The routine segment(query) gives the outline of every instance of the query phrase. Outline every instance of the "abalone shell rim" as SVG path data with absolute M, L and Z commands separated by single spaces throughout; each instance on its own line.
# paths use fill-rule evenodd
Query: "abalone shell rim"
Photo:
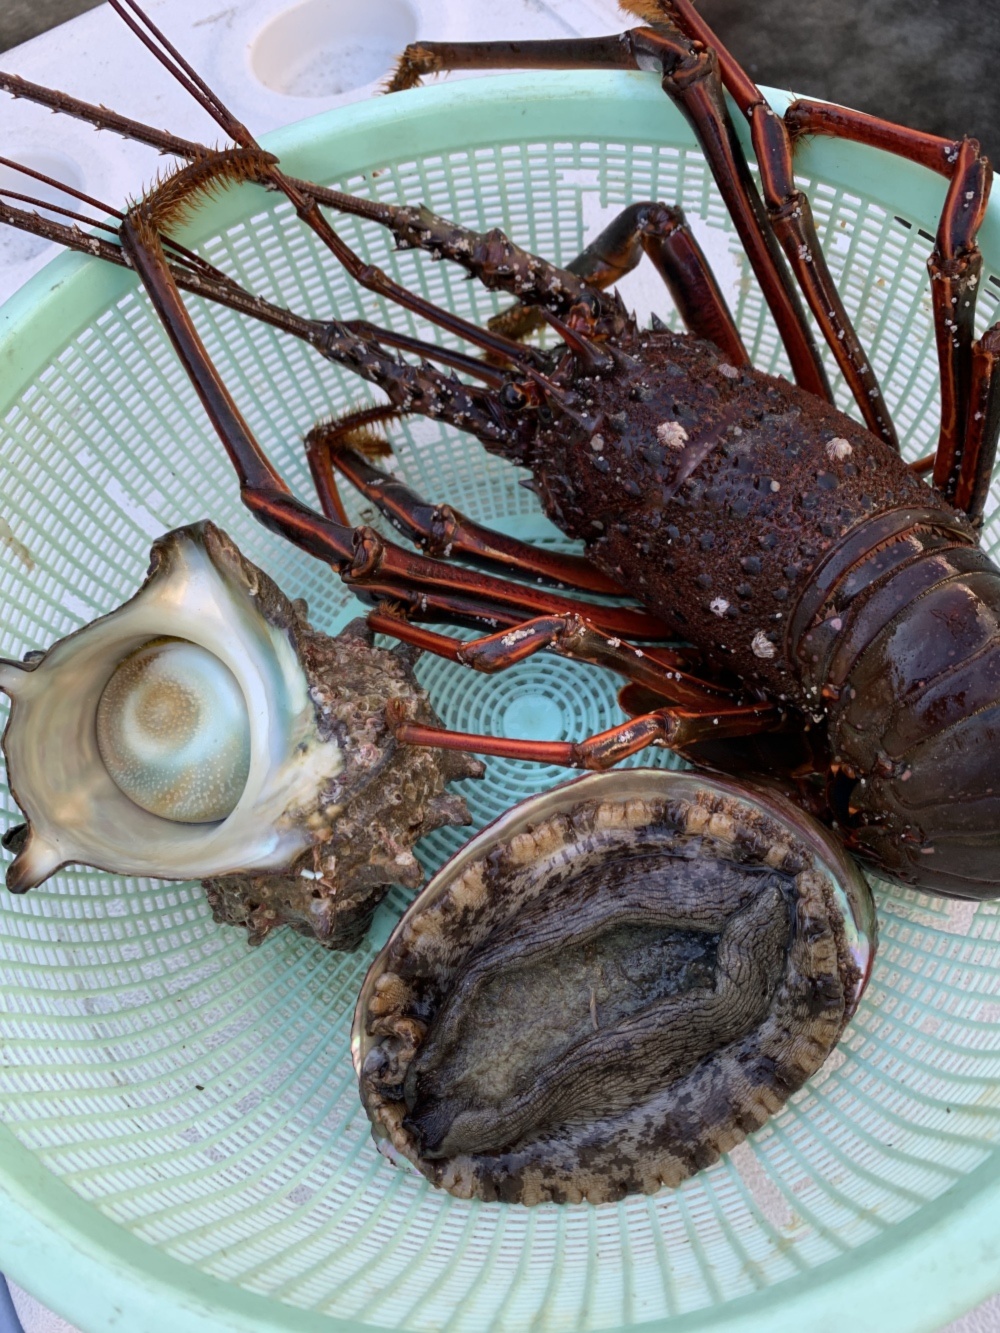
M 520 802 L 486 826 L 447 861 L 416 896 L 369 967 L 360 990 L 352 1021 L 351 1052 L 355 1072 L 359 1079 L 366 1055 L 378 1041 L 365 1031 L 365 1017 L 375 983 L 384 971 L 387 954 L 411 920 L 446 892 L 470 862 L 552 814 L 568 810 L 583 800 L 691 799 L 699 792 L 715 793 L 740 802 L 777 820 L 808 846 L 831 879 L 837 899 L 843 907 L 847 942 L 862 979 L 848 1006 L 847 1018 L 852 1017 L 871 973 L 877 941 L 877 921 L 874 901 L 866 877 L 830 831 L 779 793 L 759 784 L 741 783 L 688 771 L 645 768 L 590 773 Z

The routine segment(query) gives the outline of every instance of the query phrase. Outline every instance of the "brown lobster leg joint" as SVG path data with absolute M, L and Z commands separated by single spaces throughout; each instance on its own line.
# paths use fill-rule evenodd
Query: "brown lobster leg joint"
M 942 385 L 942 422 L 933 482 L 950 501 L 957 503 L 957 489 L 963 466 L 961 457 L 968 431 L 972 382 L 972 368 L 976 299 L 982 271 L 982 257 L 975 240 L 990 193 L 992 171 L 975 140 L 965 140 L 960 146 L 940 220 L 934 251 L 928 262 Z
M 793 138 L 785 124 L 765 100 L 761 92 L 721 43 L 689 0 L 666 0 L 666 6 L 683 31 L 715 50 L 724 84 L 749 123 L 769 223 L 796 277 L 820 329 L 854 397 L 868 428 L 898 449 L 896 433 L 876 377 L 830 273 L 817 234 L 809 200 L 795 185 L 793 166 Z
M 637 202 L 626 207 L 566 268 L 586 281 L 589 286 L 605 290 L 634 269 L 647 254 L 665 283 L 684 324 L 692 333 L 714 343 L 733 365 L 749 365 L 749 357 L 717 281 L 680 208 L 656 202 Z M 491 319 L 490 327 L 513 337 L 524 337 L 544 322 L 540 311 L 523 300 Z
M 981 525 L 1000 438 L 1000 324 L 989 329 L 973 347 L 967 431 L 955 493 L 955 505 L 966 512 L 974 524 Z
M 619 34 L 606 37 L 525 41 L 421 42 L 409 45 L 397 62 L 397 69 L 386 85 L 386 93 L 399 92 L 419 85 L 423 77 L 459 69 L 564 68 L 636 68 L 626 63 L 630 54 Z
M 694 129 L 770 309 L 791 362 L 795 379 L 802 387 L 831 402 L 832 392 L 804 313 L 729 116 L 714 50 L 695 47 L 684 31 L 665 25 L 632 33 L 642 68 L 644 58 L 660 61 L 663 89 L 684 113 Z
M 414 86 L 423 74 L 463 68 L 587 68 L 655 70 L 661 74 L 663 90 L 676 102 L 693 126 L 789 354 L 796 380 L 804 387 L 830 401 L 830 387 L 801 306 L 729 118 L 714 55 L 693 45 L 685 34 L 667 23 L 634 29 L 613 37 L 525 42 L 419 43 L 406 49 L 388 92 Z
M 354 530 L 307 507 L 290 494 L 285 483 L 261 449 L 211 361 L 193 325 L 165 259 L 158 236 L 142 215 L 128 214 L 120 232 L 123 243 L 235 468 L 243 500 L 263 523 L 315 557 L 334 565 L 346 582 L 377 596 L 408 594 L 417 605 L 433 595 L 448 609 L 451 599 L 468 602 L 477 617 L 490 616 L 492 606 L 513 608 L 515 620 L 531 614 L 577 613 L 589 607 L 533 588 L 461 569 L 407 551 L 384 540 L 371 529 Z M 612 632 L 644 637 L 663 637 L 666 628 L 644 612 L 615 607 L 593 607 L 594 619 Z M 344 361 L 359 360 L 359 372 L 377 379 L 372 363 L 376 352 L 345 332 Z M 393 371 L 381 384 L 389 393 L 399 386 Z M 456 382 L 445 387 L 450 394 L 464 394 L 471 391 Z M 426 376 L 427 368 L 398 367 Z
M 963 507 L 971 501 L 970 470 L 965 460 L 969 440 L 976 436 L 975 401 L 983 378 L 973 372 L 975 307 L 983 260 L 975 240 L 986 210 L 993 172 L 976 139 L 951 141 L 894 124 L 845 108 L 800 99 L 789 107 L 784 119 L 794 139 L 812 133 L 844 138 L 896 154 L 943 175 L 949 182 L 932 254 L 928 261 L 941 382 L 941 426 L 934 467 L 933 484 L 951 501 Z M 957 499 L 960 488 L 966 501 Z
M 686 328 L 694 334 L 713 343 L 734 366 L 750 365 L 750 359 L 727 303 L 704 254 L 689 227 L 680 208 L 654 204 L 641 204 L 634 207 L 642 252 L 648 256 L 667 287 Z M 607 237 L 613 227 L 613 223 L 602 236 Z
M 158 235 L 140 209 L 127 214 L 120 231 L 121 244 L 139 275 L 184 367 L 191 379 L 210 419 L 225 446 L 236 471 L 242 493 L 287 493 L 288 488 L 263 453 L 239 410 L 212 364 L 184 304 L 164 256 Z
M 729 709 L 735 705 L 735 695 L 726 688 L 688 672 L 683 654 L 669 649 L 658 650 L 655 656 L 605 632 L 581 615 L 540 616 L 510 626 L 494 634 L 466 642 L 410 625 L 402 615 L 384 608 L 368 614 L 369 625 L 374 631 L 390 634 L 425 650 L 491 675 L 544 650 L 614 670 L 662 701 L 697 709 Z M 760 706 L 761 715 L 769 711 L 769 706 Z
M 558 586 L 617 596 L 622 589 L 582 556 L 544 550 L 486 527 L 449 506 L 430 504 L 399 479 L 372 464 L 371 457 L 391 453 L 387 443 L 367 435 L 359 440 L 358 431 L 370 431 L 371 425 L 401 418 L 402 414 L 387 405 L 365 409 L 313 428 L 306 438 L 308 460 L 324 513 L 343 523 L 348 523 L 333 473 L 338 471 L 401 532 L 428 554 L 446 559 L 454 555 L 487 569 L 519 573 Z
M 758 707 L 751 705 L 701 711 L 667 707 L 640 716 L 579 742 L 547 742 L 520 740 L 451 731 L 407 721 L 401 708 L 393 700 L 386 710 L 387 722 L 400 742 L 559 765 L 564 767 L 603 770 L 652 745 L 677 750 L 709 737 L 720 739 L 751 735 L 776 729 L 780 724 L 780 717 L 768 706 Z

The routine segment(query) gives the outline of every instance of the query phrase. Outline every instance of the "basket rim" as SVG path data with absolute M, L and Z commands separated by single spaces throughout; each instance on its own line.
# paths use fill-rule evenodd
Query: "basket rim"
M 135 1333 L 299 1333 L 348 1333 L 377 1327 L 284 1305 L 212 1276 L 139 1239 L 67 1187 L 7 1127 L 0 1125 L 0 1261 L 10 1278 L 86 1331 L 122 1326 Z M 694 142 L 693 135 L 650 74 L 569 71 L 538 77 L 521 74 L 463 80 L 337 108 L 267 135 L 263 143 L 295 174 L 322 179 L 352 173 L 407 154 L 426 156 L 428 140 L 444 153 L 526 136 L 526 126 L 543 125 L 538 139 L 658 142 L 658 127 L 670 130 L 670 142 Z M 749 1333 L 767 1324 L 768 1333 L 839 1332 L 846 1307 L 859 1333 L 914 1333 L 939 1327 L 1000 1288 L 994 1257 L 1000 1238 L 1000 1155 L 999 1151 L 944 1194 L 878 1238 L 828 1263 L 760 1292 L 683 1316 L 631 1326 L 655 1333 L 724 1326 L 728 1333 Z M 0 308 L 1 416 L 60 348 L 138 282 L 134 275 L 77 254 L 58 256 Z M 802 171 L 883 198 L 891 181 L 895 205 L 933 229 L 945 186 L 933 172 L 858 144 L 816 138 L 801 147 Z M 205 206 L 183 233 L 190 245 L 247 215 L 233 193 Z M 981 235 L 982 249 L 1000 265 L 1000 199 L 991 201 Z M 773 107 L 782 111 L 794 95 L 765 88 Z M 739 117 L 738 129 L 749 151 L 747 130 Z

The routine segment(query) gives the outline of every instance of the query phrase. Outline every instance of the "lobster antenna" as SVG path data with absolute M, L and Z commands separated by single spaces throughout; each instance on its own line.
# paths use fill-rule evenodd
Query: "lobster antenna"
M 216 302 L 254 319 L 258 319 L 322 349 L 324 322 L 307 319 L 250 294 L 238 282 L 177 242 L 170 242 L 182 262 L 171 262 L 170 267 L 180 286 L 203 299 Z M 82 224 L 107 231 L 117 238 L 119 230 L 109 222 L 95 220 L 74 211 L 20 192 L 0 187 L 0 225 L 9 225 L 74 251 L 86 253 L 122 267 L 131 267 L 131 262 L 119 244 L 83 234 L 78 228 L 60 224 L 38 212 L 54 213 Z M 507 375 L 479 360 L 458 351 L 426 343 L 418 338 L 359 321 L 344 321 L 347 329 L 382 343 L 436 361 L 499 388 L 507 382 Z M 35 214 L 4 206 L 2 200 L 15 200 L 36 209 Z M 45 183 L 57 186 L 61 183 L 34 172 Z
M 159 28 L 134 0 L 107 0 L 111 7 L 145 46 L 225 132 L 243 147 L 256 146 L 252 137 L 243 125 L 237 120 L 218 96 Z
M 105 230 L 117 236 L 117 230 L 112 224 L 93 220 L 82 214 L 58 205 L 41 200 L 27 194 L 5 188 L 0 188 L 0 197 L 13 200 L 30 205 L 36 210 L 43 210 L 69 218 L 75 222 Z M 0 159 L 0 165 L 5 165 L 4 159 Z
M 68 195 L 101 211 L 121 222 L 125 215 L 119 210 L 53 177 L 0 155 L 0 166 L 16 171 Z M 75 211 L 44 201 L 23 193 L 5 189 L 0 191 L 5 197 L 29 204 L 36 208 L 56 213 L 88 226 L 118 234 L 118 228 L 101 220 L 95 220 Z M 163 236 L 164 243 L 191 267 L 196 268 L 217 282 L 232 283 L 232 279 L 209 262 L 168 236 Z
M 0 156 L 0 165 L 36 180 L 122 221 L 124 216 L 120 211 L 55 178 L 8 158 Z M 53 205 L 39 203 L 40 207 L 61 211 Z M 27 196 L 21 195 L 19 198 L 32 202 Z M 80 216 L 67 212 L 66 216 Z M 100 223 L 94 223 L 90 225 L 107 225 Z
M 99 130 L 107 130 L 128 140 L 145 144 L 160 153 L 190 160 L 210 157 L 213 151 L 208 145 L 185 139 L 57 90 L 33 83 L 15 74 L 0 69 L 0 90 L 7 92 L 16 99 L 23 98 L 35 104 L 94 125 Z M 286 177 L 293 186 L 314 198 L 317 202 L 349 214 L 384 222 L 384 206 L 377 201 L 356 196 L 294 177 Z
M 350 276 L 367 288 L 449 330 L 484 350 L 498 355 L 521 369 L 536 363 L 538 355 L 534 350 L 496 333 L 485 330 L 421 297 L 415 296 L 379 270 L 369 281 L 364 280 L 369 268 L 355 251 L 341 238 L 318 208 L 315 197 L 285 175 L 271 157 L 271 170 L 258 183 L 271 185 L 284 193 L 305 223 L 331 251 Z M 249 130 L 237 119 L 142 10 L 136 0 L 107 0 L 113 9 L 154 56 L 242 148 L 263 152 Z

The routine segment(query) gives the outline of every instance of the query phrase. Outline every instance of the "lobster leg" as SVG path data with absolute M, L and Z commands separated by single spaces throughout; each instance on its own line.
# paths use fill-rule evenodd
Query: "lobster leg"
M 606 769 L 649 746 L 669 748 L 683 755 L 686 748 L 708 738 L 721 740 L 775 731 L 782 723 L 780 716 L 766 706 L 746 705 L 704 710 L 665 707 L 637 717 L 599 734 L 578 742 L 520 740 L 453 731 L 405 721 L 399 708 L 389 705 L 386 710 L 387 721 L 400 742 L 593 770 Z
M 208 271 L 175 261 L 164 267 L 172 281 L 186 290 L 267 322 L 306 341 L 329 358 L 359 371 L 387 392 L 422 395 L 427 386 L 429 367 L 419 369 L 386 359 L 379 346 L 384 341 L 444 362 L 499 386 L 507 377 L 473 359 L 363 322 L 311 321 L 256 298 L 208 265 Z M 540 596 L 529 588 L 503 581 L 488 588 L 459 586 L 462 575 L 435 561 L 423 568 L 376 581 L 370 570 L 363 578 L 370 597 L 386 597 L 410 607 L 411 613 L 467 622 L 515 625 L 535 612 L 583 612 L 613 632 L 658 639 L 668 636 L 663 626 L 645 613 Z M 493 555 L 496 562 L 554 582 L 592 591 L 617 593 L 621 590 L 580 557 L 541 551 L 453 515 L 456 539 L 467 554 Z M 9 206 L 0 199 L 0 220 L 119 265 L 133 266 L 128 249 Z M 310 458 L 325 514 L 349 531 L 328 463 L 320 463 L 321 449 Z M 378 420 L 403 415 L 400 409 L 387 407 L 370 410 Z M 458 385 L 432 380 L 446 396 L 462 393 Z M 447 510 L 434 510 L 413 496 L 417 506 L 449 523 Z M 468 425 L 469 415 L 455 399 L 455 411 Z M 355 572 L 340 570 L 349 582 L 360 583 Z M 434 408 L 432 414 L 450 417 Z
M 311 554 L 334 565 L 346 582 L 373 597 L 397 599 L 426 610 L 432 605 L 462 618 L 495 619 L 497 613 L 516 622 L 537 614 L 581 614 L 612 633 L 638 637 L 669 637 L 668 629 L 643 612 L 576 601 L 407 552 L 368 528 L 353 529 L 316 513 L 296 499 L 261 450 L 207 354 L 181 299 L 144 200 L 127 214 L 121 230 L 122 244 L 144 284 L 236 470 L 243 501 L 262 522 Z M 476 391 L 427 367 L 417 368 L 390 360 L 375 347 L 342 330 L 340 360 L 390 393 L 411 399 L 415 388 L 424 397 L 426 385 L 439 402 L 420 406 L 447 420 L 454 417 L 445 400 L 457 403 L 464 418 Z
M 612 325 L 622 317 L 617 304 L 594 302 L 595 289 L 603 290 L 635 266 L 644 252 L 649 253 L 668 286 L 689 330 L 714 342 L 737 365 L 749 361 L 728 308 L 707 263 L 680 210 L 653 203 L 630 205 L 582 254 L 563 269 L 521 249 L 496 229 L 482 234 L 436 216 L 423 208 L 404 207 L 358 197 L 294 178 L 288 179 L 302 194 L 344 213 L 364 217 L 393 231 L 401 248 L 415 247 L 462 264 L 489 289 L 514 291 L 525 302 L 543 303 L 557 314 L 566 314 L 576 302 L 597 306 L 597 316 Z M 0 89 L 182 158 L 193 160 L 210 156 L 211 149 L 0 70 Z M 517 339 L 544 322 L 536 309 L 521 304 L 489 322 L 490 329 Z M 16 214 L 3 220 L 31 230 Z M 65 244 L 72 246 L 74 241 L 56 236 Z
M 338 362 L 338 340 L 346 333 L 382 347 L 395 347 L 440 363 L 500 389 L 508 380 L 508 375 L 477 358 L 393 330 L 381 328 L 362 320 L 326 321 L 303 317 L 253 294 L 199 257 L 170 242 L 177 253 L 167 263 L 178 288 L 275 327 L 309 344 L 325 358 Z M 7 189 L 0 189 L 0 223 L 124 268 L 132 265 L 122 246 L 38 214 L 38 208 L 58 213 L 90 227 L 103 228 L 117 236 L 117 229 L 56 205 Z M 59 181 L 36 172 L 29 173 L 55 189 L 63 188 Z M 16 199 L 30 204 L 35 211 L 29 212 L 6 203 L 5 199 Z M 19 164 L 0 158 L 0 164 L 22 170 Z M 101 204 L 101 210 L 114 215 L 112 207 Z
M 652 10 L 668 12 L 684 33 L 716 51 L 723 83 L 749 124 L 770 226 L 782 247 L 816 321 L 852 393 L 867 427 L 898 449 L 898 438 L 875 374 L 845 308 L 828 266 L 817 234 L 808 197 L 796 188 L 793 170 L 793 143 L 785 122 L 773 112 L 760 91 L 688 0 L 654 0 Z
M 971 385 L 967 432 L 955 494 L 954 502 L 977 526 L 982 521 L 1000 438 L 1000 325 L 994 325 L 974 344 L 972 350 Z
M 497 228 L 483 234 L 444 219 L 421 207 L 405 207 L 363 200 L 363 214 L 391 230 L 401 248 L 418 248 L 457 263 L 490 290 L 504 290 L 517 295 L 520 303 L 490 320 L 488 327 L 509 337 L 521 337 L 544 322 L 540 307 L 564 317 L 584 310 L 589 333 L 614 338 L 627 322 L 618 300 L 602 301 L 598 294 L 637 266 L 645 252 L 667 285 L 688 329 L 713 343 L 736 365 L 749 365 L 749 358 L 733 319 L 704 254 L 687 225 L 681 209 L 654 202 L 631 204 L 564 269 L 522 249 Z M 345 212 L 362 211 L 349 196 L 335 206 Z
M 751 363 L 731 313 L 706 258 L 693 235 L 680 208 L 653 202 L 641 202 L 627 206 L 566 268 L 603 291 L 637 267 L 644 254 L 648 255 L 668 288 L 684 324 L 692 333 L 713 343 L 736 367 Z M 544 322 L 540 313 L 524 300 L 489 320 L 490 328 L 521 339 Z
M 754 183 L 726 107 L 716 59 L 712 51 L 697 49 L 679 29 L 657 18 L 655 26 L 633 29 L 613 37 L 525 42 L 417 43 L 406 48 L 387 91 L 415 86 L 423 75 L 468 68 L 553 68 L 656 69 L 661 75 L 662 87 L 691 122 L 786 347 L 797 383 L 821 397 L 831 400 L 829 384 L 800 302 Z
M 614 670 L 662 701 L 695 709 L 730 708 L 738 702 L 736 692 L 683 669 L 686 665 L 683 650 L 657 649 L 655 655 L 600 631 L 580 616 L 536 617 L 488 636 L 466 642 L 410 624 L 397 612 L 378 608 L 367 615 L 370 628 L 375 632 L 388 634 L 423 650 L 488 674 L 499 672 L 543 650 Z M 776 711 L 771 704 L 754 705 L 762 717 Z
M 370 455 L 392 453 L 388 443 L 370 434 L 373 425 L 401 419 L 402 414 L 391 406 L 373 406 L 314 427 L 306 437 L 307 458 L 324 514 L 348 522 L 334 479 L 335 467 L 397 528 L 429 554 L 447 558 L 454 553 L 482 567 L 507 569 L 563 586 L 621 597 L 622 589 L 582 556 L 541 549 L 483 526 L 449 506 L 429 504 L 397 478 L 372 465 Z
M 975 140 L 952 141 L 892 124 L 865 113 L 801 99 L 790 106 L 784 117 L 793 141 L 803 135 L 820 134 L 849 139 L 896 154 L 944 175 L 949 184 L 932 253 L 928 261 L 941 380 L 941 426 L 933 473 L 934 485 L 956 505 L 960 489 L 967 507 L 981 488 L 976 477 L 991 467 L 996 447 L 974 418 L 982 388 L 982 371 L 974 377 L 973 358 L 993 355 L 974 342 L 975 305 L 983 260 L 975 239 L 984 216 L 992 178 L 992 168 Z M 971 447 L 971 468 L 965 461 Z
M 480 233 L 435 215 L 425 208 L 395 205 L 352 195 L 293 177 L 282 176 L 283 183 L 302 197 L 344 213 L 365 218 L 392 231 L 400 248 L 421 248 L 436 258 L 447 258 L 461 264 L 491 290 L 506 290 L 547 305 L 555 313 L 567 313 L 575 303 L 583 301 L 611 323 L 622 322 L 621 308 L 614 302 L 603 303 L 595 285 L 581 280 L 576 274 L 522 250 L 497 229 Z M 70 116 L 192 162 L 210 158 L 214 153 L 208 146 L 161 131 L 110 110 L 30 82 L 14 74 L 0 71 L 0 90 Z M 230 117 L 225 126 L 242 132 L 243 142 L 251 142 L 248 133 Z M 43 234 L 35 225 L 22 223 L 15 215 L 10 223 Z M 44 178 L 46 182 L 62 189 L 61 184 Z

